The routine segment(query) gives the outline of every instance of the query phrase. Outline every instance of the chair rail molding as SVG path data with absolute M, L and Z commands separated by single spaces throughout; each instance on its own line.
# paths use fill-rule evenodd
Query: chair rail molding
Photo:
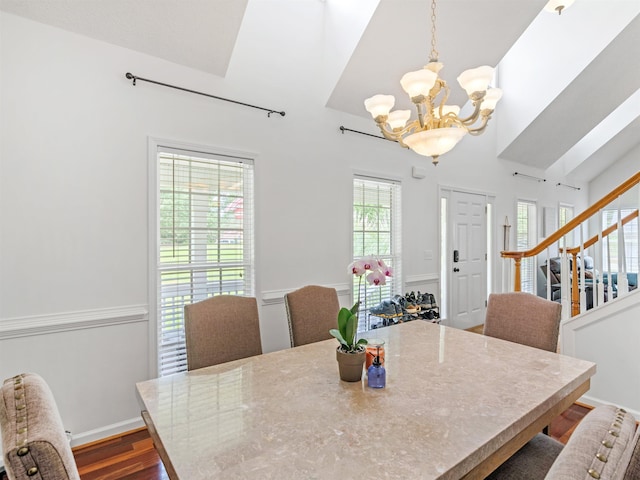
M 429 274 L 425 274 L 408 276 L 405 281 L 405 287 L 409 287 L 418 285 L 434 283 L 439 283 L 440 279 L 440 275 L 436 273 L 431 273 Z
M 40 335 L 74 330 L 149 321 L 148 305 L 133 305 L 129 306 L 116 307 L 72 312 L 57 313 L 53 314 L 0 319 L 0 340 L 36 335 Z

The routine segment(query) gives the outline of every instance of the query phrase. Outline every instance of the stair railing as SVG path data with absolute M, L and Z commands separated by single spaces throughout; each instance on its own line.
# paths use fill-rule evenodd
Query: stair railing
M 580 245 L 572 248 L 561 248 L 560 251 L 571 255 L 572 259 L 570 263 L 571 267 L 571 307 L 571 317 L 581 313 L 581 307 L 587 302 L 579 297 L 582 293 L 586 295 L 585 291 L 579 289 L 579 285 L 585 285 L 584 269 L 579 269 L 578 256 L 590 247 L 601 241 L 620 228 L 620 232 L 624 232 L 621 227 L 639 217 L 639 212 L 636 208 L 636 210 L 622 218 L 619 223 L 616 223 L 603 230 Z M 597 304 L 604 303 L 604 280 L 602 271 L 598 270 L 594 279 L 593 287 L 595 291 L 593 296 L 598 298 Z M 628 293 L 628 281 L 625 270 L 624 275 L 625 279 L 622 280 L 622 272 L 618 272 L 618 277 L 619 293 Z M 627 287 L 619 288 L 623 285 Z
M 620 200 L 624 194 L 640 183 L 640 171 L 628 179 L 531 249 L 523 251 L 501 251 L 501 257 L 514 260 L 513 291 L 521 291 L 521 267 L 522 259 L 536 256 L 546 251 L 547 298 L 552 299 L 552 289 L 549 272 L 551 266 L 549 253 L 552 247 L 557 244 L 560 255 L 561 271 L 560 269 L 561 281 L 560 290 L 563 307 L 563 317 L 568 316 L 569 309 L 572 316 L 586 310 L 586 288 L 579 288 L 580 285 L 586 285 L 584 268 L 579 268 L 579 262 L 583 261 L 586 250 L 591 247 L 595 252 L 596 260 L 595 277 L 592 282 L 592 293 L 594 304 L 604 303 L 604 282 L 602 260 L 602 242 L 607 241 L 607 252 L 610 253 L 610 234 L 618 230 L 618 263 L 621 271 L 617 272 L 618 292 L 624 295 L 628 290 L 624 236 L 622 227 L 638 217 L 638 206 L 640 206 L 640 194 L 634 202 L 636 210 L 622 218 L 621 213 Z M 618 199 L 618 221 L 602 230 L 602 210 Z M 579 246 L 570 248 L 565 246 L 570 234 L 577 230 L 580 237 Z M 584 232 L 592 221 L 597 221 L 597 234 L 584 241 Z M 606 270 L 608 274 L 608 281 L 611 288 L 611 256 L 607 255 L 609 260 Z M 569 301 L 569 291 L 571 296 Z

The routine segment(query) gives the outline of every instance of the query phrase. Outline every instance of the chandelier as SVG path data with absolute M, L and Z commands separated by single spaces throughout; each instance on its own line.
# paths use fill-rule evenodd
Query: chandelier
M 500 88 L 488 88 L 494 74 L 494 67 L 484 66 L 464 71 L 457 79 L 473 104 L 473 111 L 468 117 L 459 117 L 460 106 L 446 104 L 450 91 L 448 84 L 437 75 L 443 66 L 438 60 L 438 53 L 436 49 L 436 1 L 432 0 L 431 11 L 432 34 L 430 60 L 423 69 L 405 74 L 399 82 L 417 108 L 417 118 L 409 122 L 411 110 L 391 110 L 396 102 L 393 95 L 375 95 L 364 101 L 366 110 L 370 113 L 386 139 L 398 142 L 402 147 L 409 148 L 420 155 L 432 157 L 432 164 L 437 165 L 439 156 L 449 151 L 467 134 L 478 135 L 483 132 L 502 94 Z

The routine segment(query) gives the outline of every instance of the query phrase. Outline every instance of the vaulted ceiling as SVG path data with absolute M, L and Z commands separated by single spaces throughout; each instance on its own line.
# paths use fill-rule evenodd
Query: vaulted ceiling
M 248 71 L 259 70 L 261 87 L 298 88 L 313 89 L 314 103 L 358 116 L 367 117 L 362 101 L 375 93 L 395 94 L 398 107 L 410 108 L 398 82 L 402 75 L 427 63 L 431 46 L 431 12 L 429 0 L 0 0 L 0 10 L 116 45 L 138 51 L 233 81 L 249 82 Z M 437 7 L 437 51 L 445 67 L 441 73 L 452 88 L 452 103 L 464 104 L 465 96 L 455 79 L 465 69 L 481 65 L 497 66 L 497 84 L 506 91 L 495 115 L 499 157 L 589 181 L 610 164 L 640 143 L 640 0 L 578 0 L 560 16 L 542 11 L 547 0 L 439 0 Z M 292 80 L 298 86 L 282 86 L 284 79 Z

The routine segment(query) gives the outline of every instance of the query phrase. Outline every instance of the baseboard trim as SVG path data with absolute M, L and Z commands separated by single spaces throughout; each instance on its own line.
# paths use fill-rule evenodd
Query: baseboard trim
M 13 318 L 0 319 L 0 340 L 21 337 L 54 333 L 97 327 L 148 321 L 148 305 L 127 306 L 92 310 Z
M 142 417 L 136 417 L 127 420 L 77 434 L 72 433 L 71 447 L 80 447 L 120 434 L 145 427 Z
M 605 401 L 592 396 L 587 395 L 583 395 L 583 396 L 579 398 L 577 403 L 582 403 L 588 406 L 596 407 L 604 405 L 611 405 L 611 402 Z M 637 419 L 640 418 L 640 411 L 630 408 L 624 405 L 615 405 L 618 407 L 622 407 Z

